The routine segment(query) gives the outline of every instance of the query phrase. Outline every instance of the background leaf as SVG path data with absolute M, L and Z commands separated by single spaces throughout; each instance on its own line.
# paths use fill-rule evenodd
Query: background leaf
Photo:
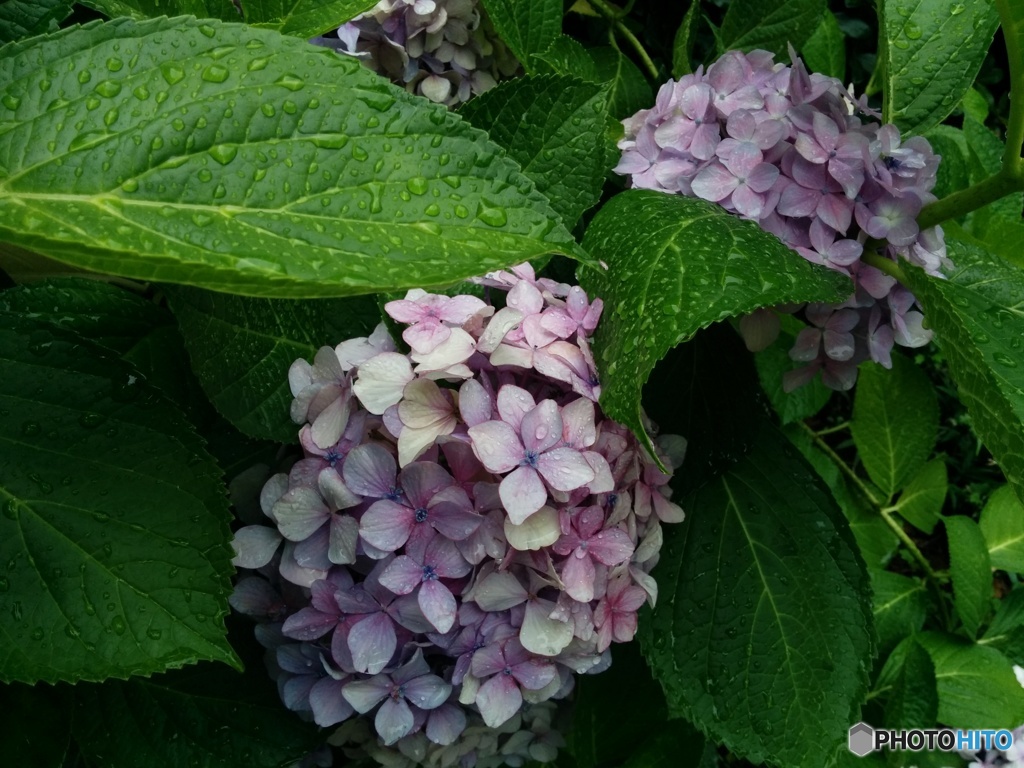
M 169 292 L 172 307 L 180 325 L 192 366 L 210 402 L 238 429 L 249 436 L 288 443 L 297 441 L 298 426 L 291 421 L 289 412 L 292 396 L 288 382 L 288 368 L 299 357 L 311 361 L 321 346 L 335 346 L 346 339 L 369 335 L 380 320 L 380 312 L 375 301 L 367 296 L 347 299 L 294 301 L 259 299 L 227 295 L 189 288 L 175 288 Z
M 323 741 L 316 729 L 285 709 L 260 664 L 253 665 L 252 674 L 242 675 L 224 667 L 205 664 L 196 668 L 143 679 L 81 686 L 75 692 L 74 735 L 90 765 L 96 768 L 124 768 L 128 766 L 160 766 L 164 768 L 236 768 L 242 764 L 251 768 L 275 768 L 297 761 Z
M 178 410 L 111 353 L 78 337 L 33 320 L 6 314 L 0 326 L 0 349 L 5 375 L 0 381 L 0 440 L 9 446 L 0 455 L 3 514 L 0 518 L 0 559 L 9 565 L 0 582 L 0 612 L 11 617 L 0 637 L 0 679 L 25 681 L 92 680 L 149 673 L 205 659 L 235 662 L 222 628 L 231 573 L 227 507 L 217 467 Z
M 672 56 L 672 75 L 676 80 L 693 71 L 691 60 L 700 20 L 700 0 L 691 0 L 689 7 L 674 37 Z
M 165 16 L 194 15 L 200 18 L 210 18 L 240 21 L 240 13 L 230 0 L 81 0 L 81 4 L 100 12 L 111 18 L 128 17 L 140 20 Z
M 65 31 L 38 44 L 7 46 L 0 61 L 0 81 L 10 82 L 0 117 L 9 127 L 0 134 L 0 238 L 89 269 L 245 294 L 283 297 L 344 295 L 440 285 L 558 250 L 579 255 L 579 249 L 543 198 L 498 147 L 458 117 L 380 79 L 352 59 L 264 29 L 178 19 L 136 23 L 124 20 Z M 71 104 L 52 109 L 34 96 L 54 58 L 75 63 L 58 85 Z M 263 101 L 238 95 L 262 90 Z M 146 120 L 132 116 L 140 107 L 148 111 Z M 30 141 L 37 135 L 53 136 L 50 142 Z
M 374 0 L 243 0 L 242 5 L 246 22 L 257 26 L 276 30 L 284 34 L 304 38 L 311 38 L 336 28 L 375 6 Z
M 588 50 L 595 63 L 599 82 L 608 83 L 610 89 L 608 112 L 617 121 L 634 114 L 641 109 L 650 108 L 655 100 L 652 88 L 639 68 L 626 56 L 612 46 L 604 46 Z
M 813 34 L 809 37 L 800 49 L 800 53 L 809 70 L 833 77 L 845 82 L 846 58 L 845 37 L 834 14 L 826 10 Z
M 772 51 L 784 59 L 788 58 L 787 45 L 792 44 L 798 51 L 817 28 L 826 10 L 827 4 L 825 0 L 731 0 L 720 30 L 721 51 L 736 49 L 747 51 L 762 49 Z
M 504 148 L 545 196 L 566 227 L 571 229 L 585 210 L 593 206 L 600 197 L 606 171 L 613 161 L 604 151 L 608 88 L 575 78 L 556 75 L 521 77 L 506 81 L 467 102 L 458 113 L 473 125 L 488 132 L 491 139 Z
M 610 266 L 607 272 L 588 270 L 579 276 L 589 294 L 604 299 L 605 311 L 595 339 L 595 353 L 602 378 L 601 406 L 610 417 L 643 435 L 639 409 L 641 389 L 655 364 L 667 351 L 712 323 L 765 306 L 786 302 L 842 300 L 849 288 L 848 279 L 828 270 L 815 268 L 773 236 L 708 202 L 651 191 L 631 190 L 618 195 L 601 208 L 586 231 L 584 246 Z
M 934 664 L 939 696 L 938 722 L 954 728 L 1012 728 L 1024 721 L 1024 690 L 1016 679 L 1010 661 L 995 649 L 973 643 L 948 634 L 933 632 L 917 634 L 917 640 L 929 653 Z
M 986 246 L 1005 258 L 1010 259 L 1016 258 L 1020 267 L 1021 250 L 1018 246 L 1021 241 L 1022 229 L 1021 216 L 1024 209 L 1024 192 L 1016 192 L 1005 196 L 973 212 L 966 217 L 966 226 L 977 237 L 986 240 Z M 970 115 L 964 115 L 963 131 L 969 151 L 970 182 L 975 184 L 998 172 L 1001 168 L 1004 144 L 991 130 Z
M 783 376 L 786 371 L 792 370 L 794 364 L 786 351 L 792 346 L 793 337 L 784 333 L 776 343 L 757 353 L 754 357 L 760 381 L 769 400 L 784 426 L 813 416 L 820 412 L 832 397 L 833 390 L 828 389 L 817 376 L 811 382 L 788 393 L 783 390 Z
M 548 72 L 561 75 L 576 77 L 588 82 L 600 82 L 595 62 L 589 51 L 576 39 L 560 33 L 552 42 L 544 52 L 534 54 L 533 58 L 538 62 L 537 67 L 538 71 L 542 73 Z
M 71 13 L 74 0 L 7 0 L 0 4 L 0 45 L 24 38 L 56 30 L 59 23 L 65 20 Z
M 980 527 L 984 537 L 992 567 L 1016 573 L 1024 573 L 1024 505 L 1014 493 L 1010 486 L 1002 486 L 993 492 L 981 512 Z
M 904 638 L 919 631 L 923 627 L 928 611 L 929 604 L 925 583 L 919 579 L 874 568 L 869 568 L 873 596 L 872 603 L 874 622 L 878 637 L 879 654 L 884 657 Z
M 919 728 L 935 723 L 938 712 L 938 694 L 936 685 L 935 668 L 927 651 L 911 637 L 902 656 L 902 664 L 895 678 L 885 711 L 886 727 L 896 729 Z
M 883 72 L 883 123 L 893 122 L 905 133 L 921 133 L 938 124 L 953 111 L 972 84 L 991 45 L 999 20 L 992 0 L 951 3 L 947 0 L 923 0 L 910 4 L 897 0 L 881 0 L 879 4 L 880 26 L 879 57 Z
M 0 737 L 2 741 L 5 758 L 9 765 L 27 768 L 62 768 L 70 741 L 72 712 L 70 690 L 65 688 L 53 689 L 41 686 L 32 687 L 20 684 L 0 685 L 0 706 L 5 715 L 0 720 Z
M 1001 652 L 1016 665 L 1021 665 L 1024 660 L 1024 588 L 1013 588 L 999 603 L 995 615 L 985 632 L 980 642 Z
M 1024 499 L 1024 367 L 1021 363 L 1024 349 L 1024 273 L 978 247 L 950 238 L 946 243 L 956 268 L 945 280 L 930 278 L 914 267 L 907 271 L 910 287 L 921 303 L 947 360 L 961 400 L 970 412 L 974 430 L 992 453 L 1020 499 Z
M 939 417 L 935 391 L 926 374 L 905 358 L 894 355 L 892 370 L 887 370 L 879 366 L 864 366 L 860 371 L 855 394 L 851 433 L 860 458 L 871 480 L 889 497 L 902 487 L 924 464 L 935 446 Z
M 949 545 L 950 574 L 954 595 L 954 605 L 968 635 L 973 638 L 990 611 L 990 604 L 993 590 L 991 568 L 983 535 L 977 523 L 967 516 L 953 516 L 944 518 Z
M 523 65 L 527 73 L 535 73 L 536 65 L 532 60 L 533 54 L 544 53 L 562 31 L 562 0 L 481 0 L 481 4 L 490 18 L 499 36 Z
M 894 505 L 896 510 L 905 520 L 924 532 L 930 534 L 940 518 L 948 488 L 947 470 L 944 462 L 940 459 L 935 459 L 925 464 L 910 480 Z
M 752 762 L 770 761 L 790 766 L 822 766 L 846 733 L 864 697 L 873 645 L 867 576 L 848 527 L 825 488 L 797 452 L 767 424 L 750 453 L 726 473 L 689 497 L 682 506 L 689 511 L 685 523 L 665 529 L 665 547 L 654 573 L 660 585 L 659 607 L 640 625 L 642 648 L 665 692 L 671 714 L 681 714 Z

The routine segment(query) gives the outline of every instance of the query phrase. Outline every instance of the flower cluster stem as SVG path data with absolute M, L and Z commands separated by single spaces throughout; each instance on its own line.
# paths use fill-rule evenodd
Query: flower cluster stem
M 627 12 L 612 5 L 604 0 L 588 0 L 592 6 L 596 9 L 610 22 L 617 33 L 627 40 L 636 52 L 648 74 L 654 81 L 659 79 L 658 69 L 640 41 L 621 19 Z

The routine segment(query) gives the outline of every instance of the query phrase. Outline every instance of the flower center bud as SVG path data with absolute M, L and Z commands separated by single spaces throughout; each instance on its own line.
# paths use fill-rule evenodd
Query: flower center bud
M 526 450 L 524 456 L 522 463 L 522 465 L 526 465 L 531 467 L 536 468 L 537 466 L 538 453 L 533 450 Z
M 415 516 L 414 518 L 417 523 L 422 523 L 426 521 L 428 516 L 428 509 L 421 507 L 416 509 L 414 514 Z
M 422 581 L 434 580 L 438 580 L 438 576 L 433 566 L 429 565 L 424 565 L 422 568 Z

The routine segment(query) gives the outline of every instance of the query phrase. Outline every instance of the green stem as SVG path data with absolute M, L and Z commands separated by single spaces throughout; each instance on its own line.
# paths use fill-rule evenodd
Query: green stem
M 821 430 L 818 430 L 815 434 L 819 437 L 831 434 L 848 429 L 850 426 L 850 421 L 845 421 L 841 423 Z
M 902 284 L 906 286 L 907 282 L 905 274 L 898 263 L 878 253 L 873 246 L 873 244 L 882 245 L 877 241 L 870 240 L 865 244 L 861 259 L 863 262 L 898 280 Z
M 610 21 L 617 32 L 631 44 L 651 78 L 655 81 L 659 79 L 658 69 L 639 40 L 625 24 L 622 19 L 626 12 L 602 0 L 588 0 L 588 2 Z
M 874 507 L 881 507 L 882 501 L 877 499 L 867 486 L 835 451 L 810 427 L 804 422 L 800 420 L 799 424 L 810 437 L 817 447 L 825 453 L 850 480 Z
M 951 194 L 926 206 L 921 212 L 918 218 L 918 223 L 922 231 L 950 219 L 958 218 L 1016 191 L 1024 190 L 1024 169 L 1018 158 L 1017 162 L 1004 163 L 1003 168 L 996 174 L 967 188 Z M 1014 172 L 1007 170 L 1015 165 L 1019 167 Z M 1024 97 L 1019 101 L 1024 102 Z
M 1021 37 L 1013 32 L 1015 26 L 1010 7 L 1011 1 L 1015 3 L 1020 0 L 996 0 L 997 9 L 1000 16 L 1008 58 L 1010 77 L 1011 108 L 1007 126 L 1005 150 L 1003 160 L 1003 170 L 1010 169 L 1011 173 L 1019 179 L 1024 173 L 1024 164 L 1021 154 L 1024 143 L 1024 49 Z

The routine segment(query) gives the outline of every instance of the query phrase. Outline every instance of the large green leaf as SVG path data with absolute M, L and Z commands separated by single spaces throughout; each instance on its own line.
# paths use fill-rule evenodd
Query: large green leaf
M 846 68 L 845 36 L 834 14 L 826 10 L 817 28 L 804 44 L 800 52 L 809 70 L 844 80 Z
M 948 0 L 921 0 L 912 4 L 900 0 L 880 0 L 879 57 L 883 75 L 883 122 L 893 122 L 904 132 L 921 133 L 938 124 L 953 111 L 972 84 L 991 45 L 999 20 L 992 0 L 974 0 L 952 3 Z
M 1023 258 L 1019 244 L 1024 236 L 1022 229 L 1022 210 L 1024 206 L 1024 192 L 1013 192 L 973 212 L 966 217 L 966 225 L 974 236 L 985 240 L 995 252 L 1020 266 Z M 969 167 L 972 183 L 977 183 L 1000 171 L 1005 145 L 989 128 L 970 115 L 964 115 L 963 132 L 969 152 Z
M 75 692 L 74 736 L 90 766 L 97 768 L 126 768 L 130 766 L 159 766 L 163 768 L 239 768 L 274 768 L 295 763 L 324 739 L 316 730 L 285 710 L 260 664 L 243 676 L 222 666 L 203 665 L 198 668 L 124 682 L 110 681 L 101 685 L 82 685 Z
M 723 50 L 739 49 L 746 51 L 764 49 L 772 51 L 779 55 L 785 55 L 789 43 L 799 50 L 820 24 L 827 7 L 826 0 L 731 0 L 720 30 L 720 42 Z
M 578 247 L 534 186 L 488 137 L 446 110 L 387 83 L 349 58 L 270 31 L 185 19 L 132 22 L 124 19 L 65 31 L 43 41 L 7 46 L 0 58 L 0 82 L 8 83 L 0 112 L 0 238 L 80 266 L 137 278 L 183 283 L 229 292 L 278 297 L 334 296 L 444 284 L 557 250 L 579 255 Z
M 935 632 L 917 634 L 917 640 L 929 653 L 934 664 L 939 697 L 938 720 L 943 724 L 956 728 L 1014 728 L 1024 721 L 1024 690 L 1016 679 L 1011 662 L 997 650 L 951 635 Z
M 785 439 L 766 424 L 750 453 L 730 470 L 685 500 L 686 522 L 666 529 L 664 551 L 654 574 L 660 585 L 659 602 L 649 621 L 641 622 L 641 644 L 655 674 L 665 690 L 671 714 L 680 714 L 750 761 L 819 768 L 845 737 L 865 694 L 873 646 L 867 575 L 850 531 L 823 484 Z
M 596 65 L 599 82 L 608 83 L 610 88 L 608 112 L 614 119 L 620 120 L 632 115 L 641 109 L 650 108 L 655 100 L 651 86 L 639 68 L 626 56 L 612 46 L 604 46 L 588 50 Z
M 947 279 L 930 278 L 917 268 L 908 268 L 907 277 L 911 288 L 920 301 L 945 355 L 961 399 L 970 412 L 974 429 L 993 455 L 1020 499 L 1024 499 L 1024 271 L 1014 268 L 977 246 L 950 239 L 946 243 L 956 268 Z
M 939 421 L 938 406 L 934 388 L 925 373 L 903 357 L 893 355 L 893 369 L 887 370 L 879 366 L 866 366 L 861 370 L 855 395 L 851 432 L 861 460 L 872 481 L 889 497 L 898 490 L 925 464 L 935 445 Z
M 245 20 L 249 23 L 258 26 L 277 30 L 284 34 L 305 38 L 311 38 L 338 27 L 374 6 L 376 0 L 243 0 L 242 5 Z
M 0 45 L 23 38 L 56 30 L 59 24 L 72 12 L 73 0 L 8 0 L 0 4 Z
M 984 537 L 992 567 L 1016 573 L 1024 573 L 1024 506 L 1009 486 L 1002 486 L 991 495 L 982 511 L 980 518 L 980 527 Z
M 752 222 L 742 220 L 705 201 L 651 191 L 633 190 L 621 193 L 603 206 L 588 227 L 583 246 L 608 264 L 608 271 L 587 270 L 580 277 L 589 294 L 603 298 L 606 309 L 595 339 L 595 351 L 602 380 L 601 408 L 612 418 L 643 434 L 640 412 L 640 391 L 657 361 L 672 347 L 692 337 L 698 330 L 720 320 L 783 302 L 841 301 L 849 290 L 849 280 L 833 271 L 815 267 Z
M 0 380 L 0 504 L 0 560 L 8 565 L 0 580 L 0 613 L 6 616 L 0 636 L 0 679 L 25 681 L 92 680 L 149 673 L 206 659 L 234 662 L 221 619 L 226 612 L 231 574 L 227 504 L 216 465 L 175 406 L 138 378 L 139 374 L 101 346 L 41 322 L 5 313 L 0 324 L 0 354 L 4 375 Z
M 521 77 L 506 81 L 466 103 L 459 113 L 473 125 L 487 131 L 492 140 L 504 148 L 547 198 L 566 226 L 571 229 L 583 212 L 599 200 L 606 170 L 612 164 L 604 151 L 608 88 L 572 77 L 547 75 L 535 77 Z
M 82 4 L 101 12 L 111 18 L 128 17 L 140 20 L 164 16 L 194 15 L 200 18 L 213 18 L 227 20 L 238 20 L 241 16 L 231 0 L 81 0 Z
M 990 611 L 993 588 L 992 583 L 992 572 L 984 537 L 977 523 L 971 518 L 964 516 L 952 516 L 944 518 L 949 548 L 950 564 L 950 574 L 954 595 L 954 605 L 967 634 L 973 638 Z
M 536 71 L 536 63 L 532 58 L 534 54 L 543 54 L 562 32 L 562 0 L 481 0 L 481 4 L 486 11 L 498 34 L 529 74 Z
M 941 516 L 948 489 L 948 478 L 945 462 L 941 459 L 935 459 L 926 463 L 909 481 L 893 507 L 907 521 L 922 531 L 930 535 Z
M 869 568 L 873 595 L 872 603 L 875 627 L 877 631 L 880 654 L 885 655 L 904 638 L 918 631 L 923 627 L 928 611 L 928 598 L 925 585 L 921 580 L 874 568 Z
M 246 435 L 283 442 L 295 442 L 298 428 L 288 416 L 292 396 L 288 383 L 288 367 L 298 358 L 312 360 L 320 346 L 334 346 L 347 339 L 368 335 L 380 320 L 380 313 L 375 301 L 367 296 L 346 299 L 297 301 L 258 299 L 220 294 L 191 288 L 178 288 L 170 291 L 171 305 L 177 318 L 195 372 L 207 396 L 220 413 Z

